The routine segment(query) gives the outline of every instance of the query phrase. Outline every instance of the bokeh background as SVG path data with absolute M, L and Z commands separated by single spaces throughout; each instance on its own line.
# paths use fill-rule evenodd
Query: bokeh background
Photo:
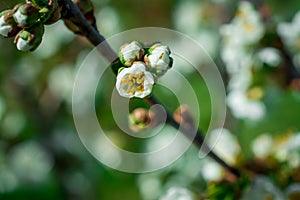
M 83 59 L 93 48 L 85 38 L 75 35 L 66 28 L 62 21 L 46 27 L 44 38 L 39 48 L 31 53 L 18 52 L 11 39 L 0 38 L 0 199 L 129 199 L 162 199 L 166 200 L 185 199 L 203 199 L 208 196 L 212 199 L 261 199 L 269 197 L 271 199 L 299 199 L 300 187 L 300 14 L 300 2 L 296 0 L 284 2 L 278 0 L 274 1 L 183 0 L 148 1 L 134 0 L 129 1 L 107 0 L 94 1 L 95 14 L 100 32 L 107 38 L 122 31 L 139 27 L 165 27 L 185 33 L 202 45 L 219 68 L 226 86 L 228 110 L 223 134 L 215 150 L 227 162 L 240 168 L 248 175 L 249 179 L 241 181 L 232 180 L 220 166 L 208 158 L 198 160 L 198 150 L 193 146 L 177 161 L 169 167 L 155 172 L 143 174 L 132 174 L 120 172 L 106 167 L 93 158 L 81 143 L 75 128 L 72 115 L 72 91 L 75 75 Z M 117 128 L 111 115 L 109 94 L 115 80 L 109 78 L 97 89 L 96 104 L 97 113 L 107 117 L 101 118 L 101 123 L 106 129 L 110 139 L 123 148 L 135 151 L 142 151 L 152 146 L 159 145 L 162 141 L 141 142 L 137 140 L 132 140 Z M 206 132 L 210 121 L 210 97 L 204 81 L 192 69 L 175 62 L 175 66 L 190 82 L 197 92 L 201 113 L 200 128 Z M 179 106 L 170 92 L 158 87 L 155 91 L 172 112 Z M 0 10 L 12 8 L 19 0 L 0 1 Z M 132 100 L 131 109 L 145 105 L 140 100 Z M 173 131 L 170 127 L 165 133 L 165 141 L 171 140 Z M 218 130 L 208 133 L 210 140 L 214 141 Z

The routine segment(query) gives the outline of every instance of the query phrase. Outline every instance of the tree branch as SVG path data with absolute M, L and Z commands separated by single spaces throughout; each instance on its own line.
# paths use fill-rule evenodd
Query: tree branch
M 82 14 L 78 7 L 70 0 L 62 0 L 63 6 L 64 6 L 63 10 L 67 10 L 64 15 L 64 18 L 71 20 L 80 29 L 82 34 L 96 47 L 101 43 L 105 46 L 104 47 L 98 48 L 99 52 L 111 63 L 117 60 L 114 59 L 119 57 L 117 55 L 113 50 L 102 35 L 92 26 L 90 25 Z M 178 122 L 176 122 L 171 113 L 166 110 L 167 114 L 167 123 L 175 128 L 180 130 L 187 138 L 191 139 L 196 146 L 200 148 L 207 153 L 214 160 L 222 166 L 229 172 L 235 176 L 240 178 L 240 172 L 236 169 L 230 166 L 223 160 L 215 154 L 205 142 L 200 131 L 197 130 L 196 136 L 194 138 L 194 131 L 196 130 L 191 130 L 186 128 L 182 128 Z M 153 95 L 147 99 L 151 105 L 158 104 L 162 105 Z

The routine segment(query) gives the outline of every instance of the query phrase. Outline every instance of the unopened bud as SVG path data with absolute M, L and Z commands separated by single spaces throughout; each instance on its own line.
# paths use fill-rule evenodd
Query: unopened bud
M 173 115 L 174 118 L 176 122 L 188 129 L 191 129 L 195 127 L 195 121 L 194 123 L 193 117 L 189 108 L 187 105 L 182 105 L 178 108 L 177 108 Z
M 60 19 L 61 19 L 61 16 L 62 6 L 59 6 L 50 14 L 49 19 L 48 17 L 45 21 L 45 24 L 48 25 L 55 23 Z
M 6 10 L 0 13 L 0 35 L 4 36 L 5 37 L 12 37 L 16 35 L 19 32 L 20 28 L 18 28 L 14 19 L 12 15 L 12 10 Z
M 14 43 L 15 43 L 18 50 L 23 51 L 32 51 L 36 49 L 40 44 L 41 43 L 44 31 L 44 25 L 42 24 L 38 24 L 28 29 L 24 29 L 19 32 L 15 38 Z
M 40 15 L 39 10 L 38 8 L 34 7 L 32 3 L 28 2 L 29 3 L 21 3 L 15 6 L 13 10 L 13 15 L 14 19 L 18 25 L 18 26 L 22 28 L 29 27 L 36 23 L 39 19 Z
M 130 42 L 132 43 L 127 43 L 121 46 L 119 50 L 119 58 L 123 65 L 127 66 L 131 66 L 132 65 L 134 61 L 138 61 L 141 60 L 145 52 L 142 46 L 139 42 L 135 41 Z
M 147 110 L 143 108 L 136 108 L 129 116 L 129 126 L 132 131 L 137 132 L 138 132 L 146 128 L 148 128 L 151 123 L 151 118 L 148 110 Z
M 158 77 L 161 76 L 166 73 L 167 70 L 171 67 L 173 63 L 173 59 L 169 56 L 171 52 L 168 46 L 164 46 L 159 43 L 152 45 L 149 50 L 148 49 L 149 54 L 145 55 L 144 60 L 147 66 L 148 70 L 154 74 Z

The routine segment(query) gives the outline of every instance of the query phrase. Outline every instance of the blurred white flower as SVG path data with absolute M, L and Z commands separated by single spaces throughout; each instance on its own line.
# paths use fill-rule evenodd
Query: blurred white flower
M 24 113 L 20 111 L 10 111 L 5 117 L 3 120 L 3 124 L 2 124 L 4 132 L 3 130 L 2 135 L 8 138 L 13 138 L 19 135 L 23 128 L 24 128 L 26 121 L 26 119 Z
M 285 22 L 280 23 L 277 28 L 277 31 L 283 40 L 283 41 L 288 48 L 294 53 L 296 52 L 300 52 L 300 10 L 294 17 L 293 21 L 289 23 Z
M 245 92 L 237 90 L 230 92 L 227 96 L 227 104 L 228 106 L 231 110 L 233 115 L 238 118 L 246 118 L 252 120 L 258 120 L 262 118 L 265 114 L 266 110 L 264 103 L 258 100 L 253 100 L 248 98 Z
M 149 173 L 151 174 L 146 173 L 148 174 L 141 174 L 138 179 L 138 186 L 144 200 L 154 200 L 158 199 L 159 195 L 161 192 L 162 188 L 162 184 L 159 178 L 158 174 L 154 173 Z
M 276 67 L 280 64 L 281 60 L 280 51 L 274 48 L 267 47 L 260 50 L 257 54 L 258 59 L 263 63 L 265 63 L 270 66 L 272 67 Z
M 248 44 L 252 44 L 258 42 L 258 41 L 263 35 L 265 30 L 259 14 L 254 8 L 254 6 L 249 2 L 245 1 L 241 1 L 239 4 L 238 10 L 237 10 L 235 18 L 234 18 L 232 23 L 236 25 L 239 29 L 241 37 L 243 38 L 242 42 L 247 45 Z
M 40 182 L 44 180 L 47 176 L 51 169 L 53 165 L 53 161 L 50 155 L 37 143 L 32 141 L 28 141 L 17 145 L 13 148 L 8 156 L 9 160 L 9 164 L 11 168 L 18 178 L 24 181 Z
M 117 11 L 112 7 L 108 6 L 103 6 L 105 7 L 100 8 L 99 13 L 98 11 L 95 15 L 97 20 L 97 28 L 98 26 L 102 33 L 102 34 L 108 36 L 119 33 L 120 32 L 122 28 L 122 24 L 120 22 L 120 18 Z M 105 3 L 103 2 L 102 2 L 103 4 Z
M 7 168 L 8 167 L 3 165 L 1 166 L 0 167 L 0 194 L 1 194 L 12 191 L 18 186 L 18 180 L 16 176 L 11 170 Z
M 274 185 L 267 177 L 261 176 L 256 176 L 253 180 L 251 185 L 250 188 L 243 193 L 241 200 L 259 200 L 266 199 L 283 200 L 285 199 L 279 188 Z
M 233 164 L 235 163 L 236 159 L 240 152 L 240 146 L 238 142 L 236 137 L 228 130 L 223 128 L 218 128 L 220 129 L 215 129 L 209 133 L 208 138 L 208 143 L 215 152 L 216 152 L 226 161 Z
M 69 65 L 63 65 L 59 66 L 56 66 L 56 68 L 52 70 L 48 78 L 48 83 L 51 90 L 55 96 L 56 97 L 61 100 L 65 100 L 66 102 L 71 103 L 72 97 L 72 93 L 74 80 L 75 78 L 75 74 L 73 66 Z
M 121 96 L 129 98 L 136 97 L 143 98 L 150 94 L 152 90 L 152 87 L 154 83 L 154 79 L 151 73 L 147 71 L 146 72 L 146 67 L 144 63 L 140 62 L 134 62 L 130 68 L 124 68 L 117 76 L 116 88 Z
M 221 166 L 214 161 L 210 160 L 209 160 L 202 162 L 202 166 L 201 173 L 204 179 L 209 182 L 210 181 L 216 181 L 221 179 L 223 174 L 223 170 Z
M 300 164 L 300 134 L 299 132 L 294 134 L 287 139 L 286 140 L 282 140 L 274 144 L 274 150 L 275 156 L 279 161 L 283 162 L 287 162 L 289 165 L 289 166 L 294 168 L 299 166 Z
M 271 135 L 267 134 L 263 134 L 254 139 L 252 143 L 252 150 L 255 156 L 256 157 L 260 158 L 264 158 L 271 154 L 272 153 L 273 145 L 273 140 Z
M 200 3 L 196 1 L 180 1 L 175 9 L 174 14 L 174 21 L 176 29 L 189 33 L 197 32 L 199 27 L 200 21 L 201 20 L 202 8 Z
M 168 189 L 166 194 L 158 199 L 162 200 L 194 200 L 195 198 L 192 192 L 185 188 L 179 187 L 172 187 Z

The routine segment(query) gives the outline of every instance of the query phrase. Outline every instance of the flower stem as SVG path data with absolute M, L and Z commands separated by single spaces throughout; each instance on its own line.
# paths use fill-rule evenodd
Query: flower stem
M 64 7 L 63 10 L 65 11 L 63 17 L 70 20 L 80 29 L 82 34 L 96 47 L 102 42 L 101 48 L 98 48 L 99 52 L 103 55 L 105 59 L 111 63 L 115 61 L 118 56 L 110 46 L 105 39 L 99 32 L 96 28 L 89 24 L 77 6 L 70 0 L 61 0 Z M 214 160 L 222 166 L 229 172 L 238 178 L 240 174 L 239 170 L 229 165 L 212 151 L 212 149 L 205 143 L 201 133 L 198 129 L 194 137 L 194 130 L 190 130 L 185 128 L 180 127 L 180 124 L 176 122 L 171 113 L 167 111 L 167 123 L 175 128 L 180 130 L 187 138 L 191 139 L 196 146 L 200 149 L 206 153 Z M 152 95 L 150 98 L 146 99 L 151 105 L 158 104 L 163 105 Z

